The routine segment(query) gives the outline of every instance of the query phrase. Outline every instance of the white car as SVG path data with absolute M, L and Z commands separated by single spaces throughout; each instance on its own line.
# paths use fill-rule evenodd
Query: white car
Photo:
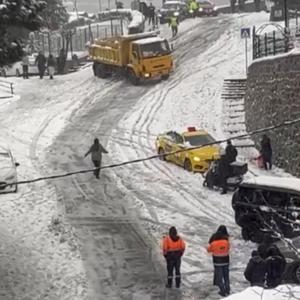
M 8 77 L 10 76 L 14 76 L 19 77 L 23 75 L 22 61 L 17 61 L 19 62 L 16 62 L 10 66 L 5 66 L 0 69 L 0 76 Z M 28 74 L 31 75 L 39 75 L 38 68 L 35 64 L 35 60 L 38 54 L 36 53 L 35 53 L 31 55 L 30 54 L 29 59 Z
M 19 165 L 14 159 L 10 150 L 1 146 L 0 147 L 0 193 L 15 192 L 17 192 L 17 185 L 12 183 L 18 182 L 17 181 L 17 168 Z

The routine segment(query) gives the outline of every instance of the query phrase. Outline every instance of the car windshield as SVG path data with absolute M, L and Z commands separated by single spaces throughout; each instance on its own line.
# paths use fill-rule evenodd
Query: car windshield
M 199 1 L 198 4 L 201 5 L 207 5 L 212 6 L 212 3 L 208 1 Z
M 147 44 L 142 44 L 140 47 L 141 54 L 143 58 L 148 58 L 153 57 L 166 55 L 170 53 L 170 49 L 168 44 L 167 41 L 158 41 L 160 42 L 155 42 Z
M 187 142 L 192 146 L 200 146 L 205 144 L 214 142 L 215 140 L 209 135 L 196 135 L 192 136 L 185 136 L 185 142 Z
M 163 9 L 173 10 L 177 10 L 180 9 L 180 5 L 176 3 L 166 3 L 163 5 Z

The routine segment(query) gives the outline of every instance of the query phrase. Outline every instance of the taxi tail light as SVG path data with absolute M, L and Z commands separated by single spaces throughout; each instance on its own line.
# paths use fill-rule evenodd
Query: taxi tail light
M 188 127 L 188 132 L 192 132 L 196 131 L 196 128 L 194 127 Z

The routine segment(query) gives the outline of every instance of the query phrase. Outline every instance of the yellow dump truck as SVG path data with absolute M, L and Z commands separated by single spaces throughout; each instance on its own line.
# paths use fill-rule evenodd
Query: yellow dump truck
M 168 79 L 169 76 L 173 69 L 173 63 L 170 46 L 167 40 L 158 36 L 156 32 L 149 32 L 147 33 L 135 34 L 124 36 L 101 39 L 96 40 L 89 48 L 89 53 L 90 59 L 94 62 L 93 67 L 94 75 L 101 78 L 105 78 L 114 73 L 121 73 L 128 77 L 131 82 L 135 85 L 138 85 L 142 80 L 156 79 L 160 78 L 164 80 Z

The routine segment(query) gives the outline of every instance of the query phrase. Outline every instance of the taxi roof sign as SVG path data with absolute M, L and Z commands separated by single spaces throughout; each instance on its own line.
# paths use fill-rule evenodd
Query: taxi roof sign
M 250 38 L 251 34 L 250 33 L 250 28 L 241 28 L 241 38 L 244 39 Z

